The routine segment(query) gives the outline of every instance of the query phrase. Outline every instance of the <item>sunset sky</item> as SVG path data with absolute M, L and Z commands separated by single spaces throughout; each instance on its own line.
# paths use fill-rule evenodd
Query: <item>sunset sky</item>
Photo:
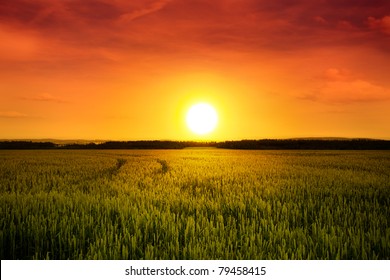
M 191 105 L 201 101 L 212 104 L 218 112 L 219 122 L 217 129 L 201 139 L 218 140 L 305 137 L 361 137 L 390 139 L 390 0 L 380 0 L 146 0 L 142 1 L 114 0 L 0 0 L 0 139 L 53 138 L 63 139 L 162 140 L 181 140 L 200 139 L 186 127 L 185 115 Z

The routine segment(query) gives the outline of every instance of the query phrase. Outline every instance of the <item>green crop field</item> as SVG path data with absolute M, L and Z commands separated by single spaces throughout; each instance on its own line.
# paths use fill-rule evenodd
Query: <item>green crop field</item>
M 214 149 L 184 149 L 178 150 L 68 150 L 0 151 L 0 259 L 390 259 L 390 151 L 245 151 Z

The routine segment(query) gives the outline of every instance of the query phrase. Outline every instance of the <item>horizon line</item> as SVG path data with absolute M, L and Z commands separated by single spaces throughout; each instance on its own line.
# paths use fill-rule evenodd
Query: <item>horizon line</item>
M 83 142 L 92 143 L 97 142 L 101 143 L 108 142 L 132 142 L 153 141 L 157 141 L 164 142 L 162 141 L 179 142 L 218 142 L 241 141 L 248 141 L 271 140 L 372 140 L 376 140 L 389 141 L 390 137 L 388 138 L 381 138 L 359 137 L 318 137 L 315 136 L 311 137 L 297 137 L 275 138 L 247 138 L 224 140 L 198 139 L 175 140 L 171 139 L 132 139 L 134 140 L 126 139 L 96 139 L 74 138 L 1 138 L 0 141 L 26 141 L 39 142 L 41 141 L 46 142 L 50 141 L 69 142 L 73 141 L 78 142 Z

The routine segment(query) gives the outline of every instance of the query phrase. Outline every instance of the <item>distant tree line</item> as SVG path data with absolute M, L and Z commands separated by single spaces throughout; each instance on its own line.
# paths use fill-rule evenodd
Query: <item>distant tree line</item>
M 285 139 L 281 140 L 273 139 L 264 139 L 262 140 L 251 140 L 231 141 L 219 142 L 216 146 L 217 148 L 234 149 L 263 150 L 283 149 L 304 150 L 390 150 L 390 141 L 384 140 L 358 139 L 328 140 L 314 139 L 316 140 L 306 139 Z
M 58 147 L 55 143 L 49 142 L 43 142 L 23 141 L 1 141 L 0 144 L 0 149 L 16 149 L 20 150 L 27 149 L 54 149 Z
M 228 149 L 266 150 L 291 150 L 289 149 L 298 150 L 390 150 L 390 141 L 386 140 L 354 139 L 345 140 L 295 139 L 285 139 L 281 140 L 271 139 L 264 139 L 262 140 L 247 140 L 235 141 L 213 142 L 181 141 L 159 141 L 155 140 L 151 141 L 111 141 L 100 143 L 89 143 L 83 144 L 79 143 L 65 144 L 58 144 L 51 142 L 17 141 L 0 141 L 0 149 L 13 149 L 17 150 L 30 149 L 181 149 L 191 147 L 212 147 Z
M 216 142 L 206 142 L 184 141 L 156 141 L 158 140 L 149 141 L 111 141 L 100 143 L 83 143 L 57 144 L 50 142 L 19 141 L 0 141 L 0 149 L 181 149 L 189 147 L 212 147 L 216 146 Z
M 93 143 L 85 144 L 70 144 L 62 146 L 63 149 L 181 149 L 189 147 L 211 147 L 216 145 L 216 142 L 205 142 L 183 141 L 162 141 L 154 140 L 152 141 L 110 141 L 102 143 L 97 144 Z

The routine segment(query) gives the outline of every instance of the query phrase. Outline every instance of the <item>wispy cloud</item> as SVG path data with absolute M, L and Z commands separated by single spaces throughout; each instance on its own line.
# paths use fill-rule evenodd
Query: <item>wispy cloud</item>
M 6 118 L 13 119 L 24 118 L 28 117 L 28 115 L 20 112 L 14 111 L 0 111 L 0 118 Z
M 365 80 L 356 79 L 351 81 L 333 81 L 328 83 L 318 91 L 318 96 L 321 100 L 330 102 L 335 103 L 345 103 L 368 102 L 374 102 L 379 101 L 386 100 L 390 99 L 390 91 L 385 88 Z
M 27 100 L 41 102 L 48 102 L 63 103 L 67 103 L 67 101 L 65 100 L 48 93 L 41 93 L 43 94 L 39 94 L 31 96 L 25 96 L 20 99 Z
M 123 22 L 131 21 L 136 19 L 158 11 L 165 7 L 168 3 L 172 1 L 173 0 L 158 0 L 160 1 L 155 1 L 145 7 L 124 14 L 120 16 L 120 21 Z
M 390 100 L 390 89 L 353 75 L 348 69 L 330 68 L 325 70 L 323 76 L 321 76 L 324 82 L 309 94 L 308 94 L 302 99 L 306 99 L 320 102 L 342 104 L 365 102 L 376 102 L 386 100 Z

